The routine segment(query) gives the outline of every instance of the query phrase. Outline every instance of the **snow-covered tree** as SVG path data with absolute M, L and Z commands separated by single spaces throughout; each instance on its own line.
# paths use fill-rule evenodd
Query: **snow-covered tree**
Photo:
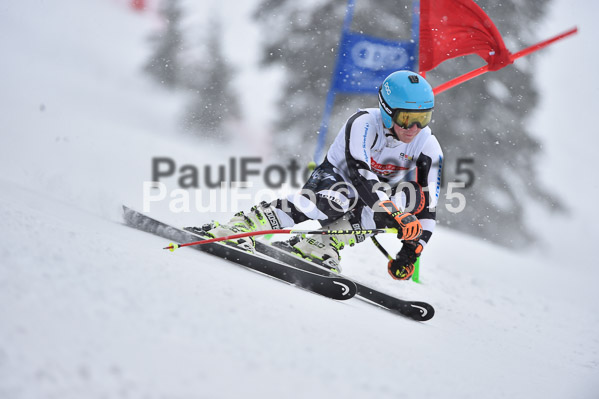
M 152 35 L 150 38 L 153 48 L 153 53 L 150 59 L 145 66 L 145 70 L 159 82 L 168 87 L 174 87 L 178 85 L 180 66 L 180 61 L 179 56 L 183 43 L 183 37 L 180 28 L 180 23 L 182 15 L 182 11 L 178 0 L 165 0 L 160 4 L 159 12 L 164 22 L 164 26 L 162 30 Z
M 185 122 L 186 126 L 201 136 L 212 136 L 225 137 L 225 125 L 228 121 L 241 119 L 241 112 L 237 95 L 234 91 L 232 83 L 234 76 L 234 71 L 223 52 L 222 29 L 220 22 L 216 19 L 212 19 L 208 25 L 207 38 L 202 40 L 204 44 L 199 51 L 194 50 L 190 57 L 194 59 L 185 70 L 184 79 L 184 86 L 191 91 L 191 99 L 186 111 Z

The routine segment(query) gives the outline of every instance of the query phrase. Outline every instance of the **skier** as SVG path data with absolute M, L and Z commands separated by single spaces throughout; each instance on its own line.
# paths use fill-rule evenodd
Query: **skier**
M 264 202 L 253 207 L 249 213 L 239 212 L 226 225 L 213 222 L 203 227 L 210 237 L 223 237 L 241 232 L 288 228 L 307 220 L 317 220 L 325 230 L 364 230 L 377 228 L 396 227 L 403 244 L 395 259 L 388 262 L 388 271 L 393 279 L 408 280 L 413 274 L 415 262 L 430 239 L 436 223 L 435 207 L 438 200 L 443 155 L 440 145 L 428 126 L 431 121 L 434 104 L 434 96 L 431 86 L 422 76 L 410 71 L 399 71 L 391 74 L 383 82 L 379 90 L 379 107 L 362 109 L 350 117 L 341 129 L 327 153 L 325 160 L 314 170 L 301 192 L 269 203 Z M 340 271 L 340 251 L 346 245 L 353 245 L 364 241 L 367 237 L 357 234 L 296 236 L 287 241 L 272 244 L 293 252 L 336 271 Z M 253 251 L 253 239 L 240 239 L 237 244 Z

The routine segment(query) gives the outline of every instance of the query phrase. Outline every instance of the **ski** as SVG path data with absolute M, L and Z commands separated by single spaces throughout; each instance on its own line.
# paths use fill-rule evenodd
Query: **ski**
M 356 298 L 372 303 L 388 310 L 418 321 L 425 321 L 430 320 L 434 315 L 435 311 L 432 305 L 425 302 L 400 299 L 369 287 L 354 280 L 351 280 L 356 284 L 357 288 Z M 337 273 L 331 271 L 306 259 L 277 247 L 257 241 L 256 242 L 256 251 L 302 269 L 316 273 L 335 275 L 348 278 Z
M 221 242 L 192 246 L 197 250 L 214 255 L 270 277 L 283 281 L 301 288 L 337 300 L 346 300 L 351 298 L 356 294 L 357 288 L 354 282 L 346 278 L 342 277 L 322 274 L 288 265 L 281 261 L 260 253 L 255 254 L 239 248 L 231 243 Z M 123 205 L 123 216 L 125 223 L 129 226 L 161 237 L 179 243 L 197 241 L 198 237 L 205 238 L 174 227 L 127 207 Z
M 431 319 L 435 313 L 434 307 L 426 302 L 405 300 L 390 295 L 374 289 L 324 267 L 283 249 L 260 241 L 256 239 L 255 246 L 256 251 L 290 265 L 310 272 L 328 276 L 335 276 L 345 278 L 352 281 L 357 287 L 356 298 L 378 306 L 392 312 L 409 318 L 418 321 L 426 321 Z M 198 237 L 202 237 L 198 230 L 193 228 L 184 229 Z

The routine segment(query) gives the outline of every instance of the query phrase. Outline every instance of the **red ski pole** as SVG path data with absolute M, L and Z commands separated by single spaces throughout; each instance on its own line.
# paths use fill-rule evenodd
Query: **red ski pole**
M 373 235 L 383 233 L 390 233 L 397 234 L 398 230 L 395 228 L 386 228 L 382 229 L 356 230 L 293 230 L 289 229 L 267 230 L 241 233 L 223 237 L 213 238 L 180 244 L 172 243 L 162 249 L 167 249 L 172 252 L 176 249 L 183 247 L 206 244 L 211 243 L 236 239 L 241 238 L 271 234 L 318 234 L 322 235 L 339 234 Z

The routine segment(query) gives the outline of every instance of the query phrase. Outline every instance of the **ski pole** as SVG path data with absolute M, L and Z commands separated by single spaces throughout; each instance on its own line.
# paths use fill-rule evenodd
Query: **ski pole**
M 376 238 L 377 237 L 373 236 L 371 238 L 376 247 L 383 253 L 383 255 L 387 257 L 389 261 L 394 259 L 389 253 Z
M 223 237 L 214 238 L 187 243 L 181 244 L 170 243 L 169 246 L 163 248 L 171 251 L 172 252 L 176 249 L 183 247 L 206 244 L 216 242 L 231 240 L 241 238 L 272 234 L 311 234 L 315 235 L 350 234 L 362 235 L 388 233 L 397 234 L 398 230 L 394 228 L 384 228 L 382 229 L 356 230 L 294 230 L 288 229 L 268 230 L 248 232 L 231 235 Z

